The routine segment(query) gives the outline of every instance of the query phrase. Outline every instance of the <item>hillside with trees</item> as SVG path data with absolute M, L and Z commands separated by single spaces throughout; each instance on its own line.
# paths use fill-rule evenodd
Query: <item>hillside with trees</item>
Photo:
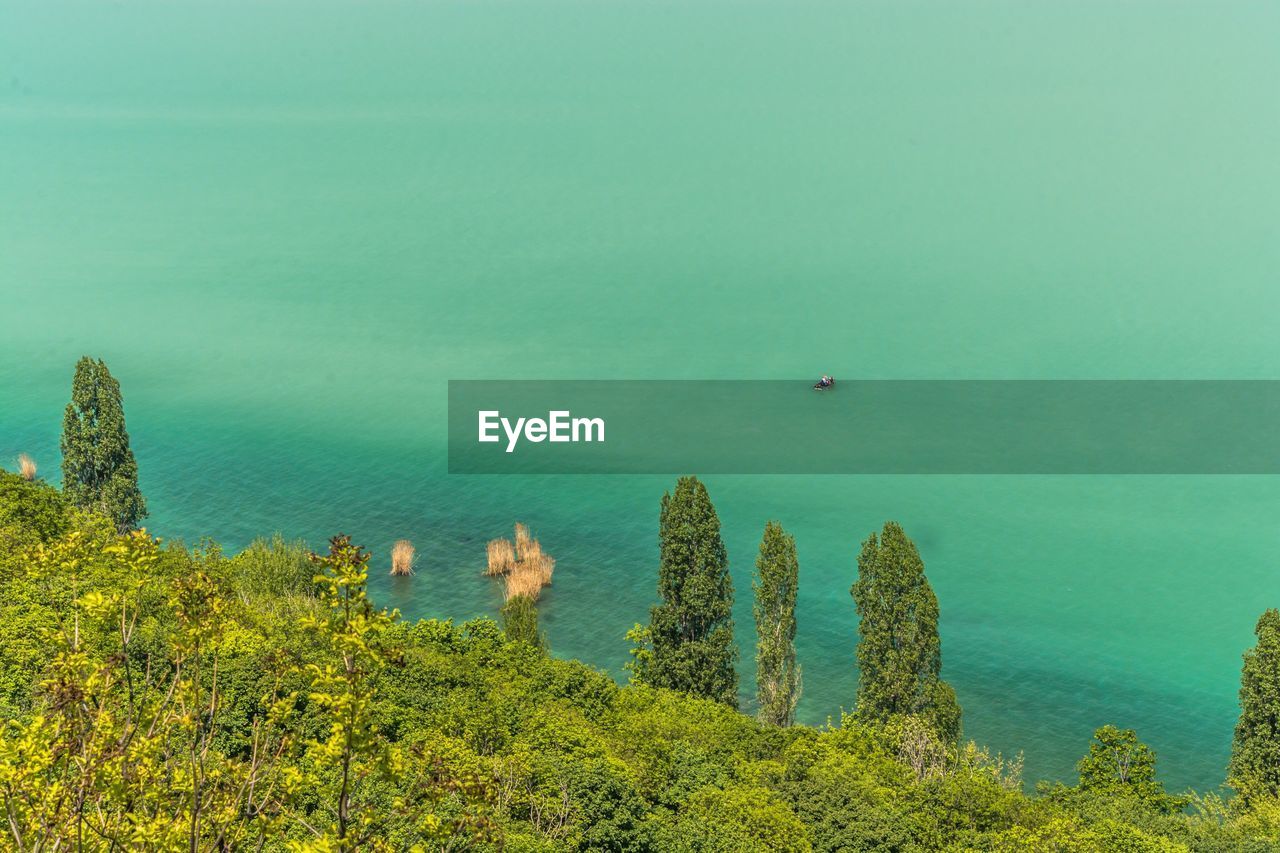
M 230 555 L 210 541 L 193 548 L 158 540 L 136 526 L 144 510 L 116 386 L 98 376 L 95 395 L 82 395 L 77 370 L 77 399 L 67 418 L 73 474 L 60 492 L 34 474 L 0 472 L 0 848 L 18 850 L 950 851 L 1262 851 L 1280 849 L 1280 617 L 1268 610 L 1257 625 L 1258 646 L 1245 654 L 1239 718 L 1226 793 L 1168 792 L 1158 779 L 1156 753 L 1131 730 L 1104 725 L 1082 749 L 1077 783 L 1026 785 L 1019 757 L 995 755 L 962 737 L 960 703 L 942 676 L 938 605 L 917 547 L 892 521 L 850 550 L 850 649 L 862 672 L 856 712 L 821 728 L 791 724 L 803 674 L 794 649 L 796 588 L 801 577 L 793 538 L 774 522 L 765 524 L 753 581 L 758 693 L 753 714 L 739 711 L 731 581 L 715 508 L 703 483 L 686 476 L 659 502 L 655 604 L 649 625 L 635 627 L 631 684 L 554 654 L 539 628 L 536 595 L 512 594 L 499 622 L 408 621 L 368 598 L 369 553 L 340 533 L 318 551 L 275 535 Z M 120 415 L 85 419 L 93 407 Z

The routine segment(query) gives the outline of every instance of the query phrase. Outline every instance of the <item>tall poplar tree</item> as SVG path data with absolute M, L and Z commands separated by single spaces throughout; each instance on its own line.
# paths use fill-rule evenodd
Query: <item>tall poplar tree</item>
M 858 712 L 869 720 L 884 722 L 896 716 L 915 715 L 929 722 L 941 739 L 952 743 L 959 737 L 961 712 L 953 689 L 940 678 L 941 660 L 937 599 L 925 575 L 924 564 L 913 542 L 896 522 L 887 522 L 878 538 L 874 532 L 863 544 L 858 560 L 858 578 L 851 590 L 859 617 L 857 659 L 859 669 Z
M 97 511 L 110 518 L 121 533 L 133 528 L 147 515 L 144 498 L 138 488 L 137 467 L 126 429 L 119 383 L 110 373 L 104 362 L 85 356 L 77 363 L 73 381 L 72 398 L 65 411 L 61 441 L 63 484 L 64 493 L 72 504 Z
M 1247 799 L 1280 794 L 1280 612 L 1268 608 L 1256 623 L 1257 644 L 1244 654 L 1239 697 L 1241 712 L 1235 729 L 1228 771 L 1228 783 Z
M 795 611 L 798 586 L 798 563 L 794 538 L 785 532 L 778 522 L 769 521 L 765 528 L 756 564 L 757 576 L 753 584 L 754 598 L 754 615 L 757 633 L 757 693 L 760 719 L 773 725 L 788 726 L 793 722 L 795 709 L 801 693 L 801 672 L 796 660 L 795 641 L 796 627 Z
M 647 635 L 652 646 L 641 679 L 653 686 L 670 688 L 737 707 L 737 676 L 734 666 L 738 654 L 733 639 L 732 603 L 733 591 L 725 547 L 721 539 L 719 520 L 704 485 L 694 476 L 680 478 L 674 492 L 665 494 L 661 502 L 659 587 L 660 603 L 651 609 L 651 620 Z

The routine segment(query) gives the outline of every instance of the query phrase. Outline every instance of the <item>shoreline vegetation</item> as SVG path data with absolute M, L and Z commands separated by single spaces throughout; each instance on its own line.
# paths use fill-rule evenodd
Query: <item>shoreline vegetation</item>
M 1023 784 L 1021 758 L 996 755 L 963 737 L 961 702 L 943 677 L 938 604 L 917 548 L 902 527 L 890 521 L 850 552 L 850 635 L 861 671 L 855 712 L 818 728 L 792 724 L 804 674 L 794 646 L 799 569 L 794 539 L 775 521 L 765 523 L 752 582 L 757 691 L 751 714 L 739 710 L 732 577 L 712 497 L 697 477 L 682 477 L 660 501 L 656 605 L 626 636 L 633 644 L 628 685 L 577 661 L 556 659 L 538 625 L 537 599 L 556 566 L 526 525 L 488 543 L 484 573 L 504 581 L 501 621 L 404 620 L 368 598 L 369 553 L 340 533 L 319 553 L 277 534 L 230 556 L 209 540 L 194 547 L 162 542 L 138 527 L 145 514 L 118 384 L 101 361 L 81 360 L 63 435 L 63 490 L 48 485 L 25 454 L 16 474 L 0 468 L 0 798 L 4 850 L 133 850 L 894 851 L 1207 851 L 1280 850 L 1280 615 L 1269 609 L 1257 623 L 1258 645 L 1243 656 L 1240 717 L 1222 792 L 1172 794 L 1158 781 L 1156 753 L 1133 730 L 1103 724 L 1082 748 L 1077 784 Z M 413 574 L 413 544 L 400 539 L 392 550 L 392 574 Z

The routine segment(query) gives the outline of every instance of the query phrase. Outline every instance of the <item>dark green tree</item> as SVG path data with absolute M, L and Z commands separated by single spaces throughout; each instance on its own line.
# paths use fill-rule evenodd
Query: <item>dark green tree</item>
M 857 704 L 859 715 L 874 722 L 884 722 L 896 716 L 916 715 L 930 723 L 941 739 L 951 743 L 959 738 L 961 711 L 952 688 L 940 678 L 941 662 L 938 601 L 925 575 L 924 564 L 915 546 L 896 522 L 886 522 L 879 537 L 874 533 L 864 542 L 858 560 L 858 578 L 851 590 L 859 617 L 857 655 L 859 681 Z
M 73 381 L 72 398 L 65 411 L 61 441 L 63 484 L 64 493 L 73 505 L 102 513 L 112 521 L 121 533 L 135 527 L 147 514 L 144 499 L 138 487 L 137 466 L 126 429 L 119 383 L 101 360 L 82 357 L 77 364 Z
M 1280 612 L 1268 608 L 1259 619 L 1255 629 L 1258 643 L 1244 654 L 1239 697 L 1241 712 L 1235 729 L 1228 771 L 1228 783 L 1247 799 L 1262 795 L 1274 796 L 1280 793 Z
M 737 707 L 736 647 L 733 638 L 732 604 L 733 592 L 726 551 L 720 536 L 720 522 L 703 484 L 694 476 L 680 478 L 673 493 L 664 494 L 661 502 L 659 588 L 661 603 L 652 608 L 647 637 L 652 647 L 636 677 L 652 686 L 670 688 Z
M 535 603 L 528 595 L 516 595 L 507 601 L 501 610 L 504 630 L 508 639 L 513 642 L 522 642 L 541 650 L 546 648 L 545 638 L 539 633 L 537 608 Z
M 788 726 L 793 722 L 795 708 L 801 693 L 801 672 L 797 664 L 795 647 L 796 623 L 795 612 L 798 584 L 798 563 L 794 538 L 785 532 L 778 522 L 769 521 L 765 528 L 756 563 L 757 576 L 753 583 L 754 601 L 753 611 L 757 630 L 757 693 L 760 719 L 773 725 Z
M 1162 784 L 1156 777 L 1156 754 L 1149 746 L 1139 740 L 1134 730 L 1107 725 L 1096 730 L 1088 753 L 1077 764 L 1080 791 L 1103 794 L 1109 796 L 1129 796 L 1158 811 L 1172 813 L 1182 809 L 1188 802 L 1187 798 L 1167 794 Z

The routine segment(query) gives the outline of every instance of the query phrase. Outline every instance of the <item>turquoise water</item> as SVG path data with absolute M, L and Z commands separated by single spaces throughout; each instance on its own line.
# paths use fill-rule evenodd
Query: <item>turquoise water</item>
M 213 536 L 232 548 L 273 529 L 317 542 L 341 529 L 372 548 L 383 566 L 393 539 L 412 538 L 422 558 L 415 578 L 374 577 L 378 599 L 415 617 L 495 614 L 500 591 L 480 575 L 484 541 L 526 520 L 559 564 L 542 612 L 554 651 L 618 671 L 628 655 L 622 633 L 645 616 L 655 593 L 657 504 L 667 477 L 448 477 L 443 461 L 447 378 L 788 378 L 822 373 L 880 378 L 1277 378 L 1280 246 L 1279 8 L 1267 3 L 566 3 L 0 3 L 0 460 L 27 450 L 55 477 L 58 431 L 75 357 L 101 355 L 121 380 L 153 531 L 167 537 Z M 1210 788 L 1221 780 L 1234 719 L 1239 660 L 1260 610 L 1280 603 L 1280 481 L 1261 477 L 710 477 L 737 584 L 744 690 L 751 689 L 749 575 L 763 521 L 775 516 L 797 535 L 802 569 L 798 646 L 807 684 L 800 717 L 817 723 L 853 704 L 852 583 L 857 542 L 892 517 L 918 541 L 943 607 L 944 670 L 964 703 L 966 734 L 1007 752 L 1025 749 L 1030 778 L 1066 776 L 1098 724 L 1131 725 L 1157 749 L 1168 782 Z

